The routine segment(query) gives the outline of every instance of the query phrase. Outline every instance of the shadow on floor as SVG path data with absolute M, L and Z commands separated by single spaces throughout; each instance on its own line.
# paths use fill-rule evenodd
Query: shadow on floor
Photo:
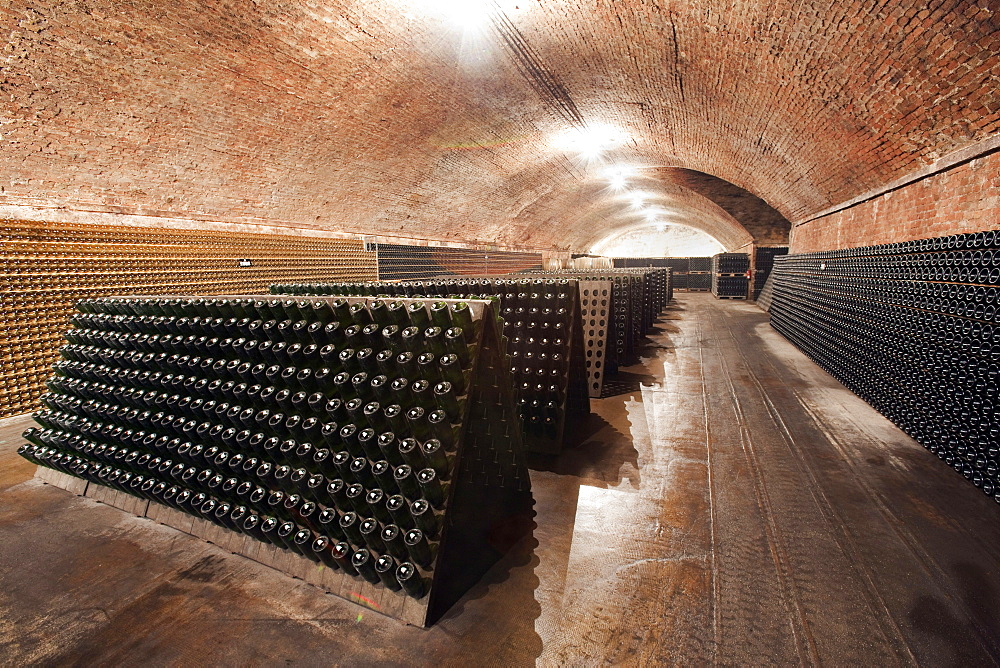
M 485 635 L 484 646 L 492 644 L 490 636 L 496 632 L 485 629 L 483 622 L 491 618 L 505 620 L 502 633 L 518 639 L 516 655 L 520 659 L 536 659 L 541 656 L 543 649 L 542 639 L 535 630 L 536 621 L 541 615 L 541 606 L 535 594 L 541 582 L 535 572 L 541 561 L 536 553 L 539 543 L 533 532 L 514 546 L 457 602 L 436 622 L 438 628 L 464 636 Z M 497 596 L 496 589 L 502 589 L 505 595 Z M 466 614 L 469 607 L 475 608 L 474 614 Z
M 604 483 L 609 486 L 617 486 L 623 481 L 622 468 L 638 469 L 638 453 L 629 434 L 627 418 L 623 417 L 625 427 L 624 431 L 596 413 L 592 413 L 582 421 L 567 441 L 569 445 L 558 455 L 545 455 L 529 452 L 528 463 L 532 470 L 543 471 Z
M 619 370 L 615 377 L 610 379 L 605 379 L 602 389 L 601 399 L 625 394 L 639 392 L 642 384 L 648 385 L 653 383 L 657 380 L 653 375 Z

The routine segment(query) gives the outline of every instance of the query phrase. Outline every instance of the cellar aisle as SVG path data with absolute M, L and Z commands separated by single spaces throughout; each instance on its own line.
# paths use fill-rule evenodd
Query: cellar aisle
M 6 663 L 149 663 L 457 665 L 544 665 L 742 663 L 996 665 L 1000 655 L 1000 507 L 833 380 L 769 327 L 765 313 L 743 302 L 717 301 L 707 294 L 679 293 L 643 353 L 642 363 L 624 371 L 609 397 L 595 402 L 583 443 L 555 460 L 533 462 L 537 528 L 430 631 L 405 626 L 170 529 L 31 480 L 32 467 L 13 455 L 26 419 L 0 421 L 0 654 Z

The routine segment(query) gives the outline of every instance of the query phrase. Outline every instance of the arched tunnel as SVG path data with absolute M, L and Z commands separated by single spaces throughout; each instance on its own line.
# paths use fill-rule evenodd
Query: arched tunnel
M 678 665 L 1000 665 L 1000 143 L 1000 5 L 996 0 L 754 1 L 686 0 L 6 0 L 0 7 L 0 541 L 0 662 L 13 664 Z

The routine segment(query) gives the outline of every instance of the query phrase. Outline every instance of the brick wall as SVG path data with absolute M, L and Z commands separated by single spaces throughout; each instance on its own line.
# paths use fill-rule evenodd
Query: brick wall
M 1000 131 L 1000 22 L 990 0 L 894 0 L 882 3 L 774 1 L 621 2 L 522 2 L 509 18 L 517 33 L 494 34 L 464 51 L 461 36 L 415 2 L 222 2 L 218 0 L 29 0 L 0 3 L 0 101 L 0 204 L 218 220 L 538 248 L 585 249 L 595 223 L 587 214 L 596 199 L 612 200 L 594 165 L 553 147 L 553 138 L 574 127 L 612 125 L 631 138 L 610 160 L 617 164 L 672 165 L 716 176 L 758 195 L 789 220 L 802 220 L 906 174 L 936 158 Z M 674 176 L 652 174 L 640 187 L 663 196 Z M 625 222 L 630 208 L 623 200 L 599 225 Z
M 1000 229 L 1000 150 L 926 177 L 908 185 L 848 208 L 793 227 L 791 234 L 791 253 L 799 253 L 866 246 L 937 237 L 966 232 Z

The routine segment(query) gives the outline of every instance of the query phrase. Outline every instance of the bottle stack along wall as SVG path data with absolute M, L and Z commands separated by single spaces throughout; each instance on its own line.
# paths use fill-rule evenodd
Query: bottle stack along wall
M 755 249 L 754 254 L 753 281 L 753 299 L 758 301 L 762 292 L 773 269 L 774 263 L 774 259 L 779 256 L 787 255 L 789 250 L 787 246 L 779 247 L 759 247 Z
M 360 240 L 271 234 L 9 220 L 0 220 L 4 230 L 0 237 L 0 281 L 5 286 L 0 304 L 0 360 L 5 372 L 0 378 L 0 417 L 16 415 L 35 409 L 45 380 L 58 357 L 57 350 L 76 301 L 129 292 L 147 294 L 210 294 L 265 291 L 275 280 L 364 280 L 377 278 L 376 253 L 368 251 Z
M 1000 288 L 1000 236 L 993 231 L 826 252 L 775 257 L 770 308 L 772 325 L 835 377 L 990 496 L 1000 502 Z

